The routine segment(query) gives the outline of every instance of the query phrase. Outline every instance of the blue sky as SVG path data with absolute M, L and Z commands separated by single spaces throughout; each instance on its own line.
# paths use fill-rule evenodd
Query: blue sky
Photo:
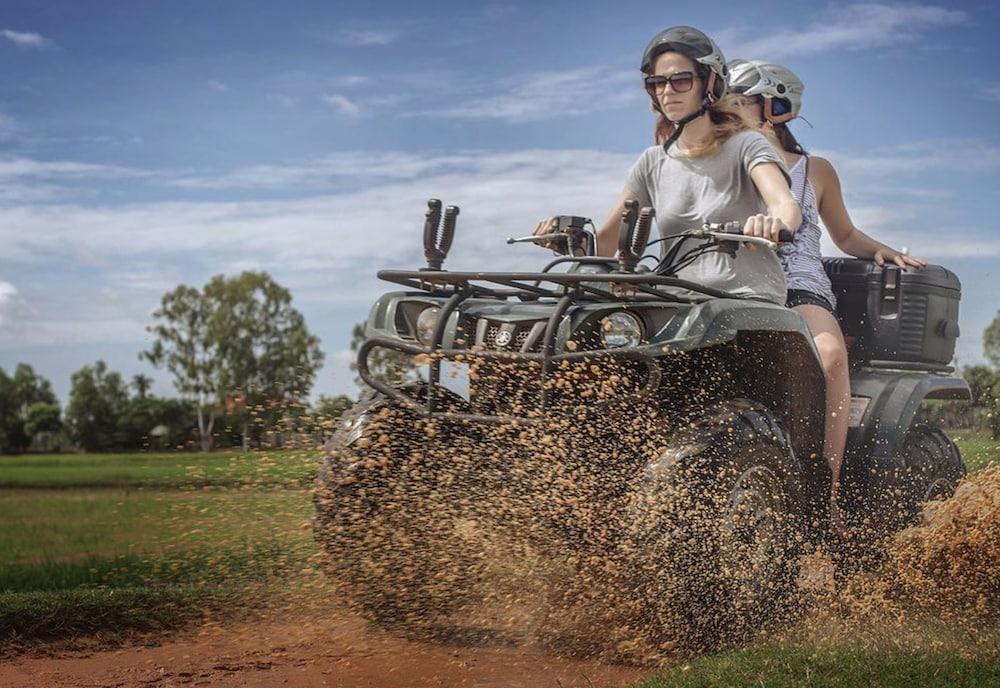
M 213 274 L 263 268 L 288 287 L 328 355 L 315 393 L 355 392 L 347 349 L 351 324 L 364 319 L 371 301 L 385 288 L 373 276 L 379 266 L 417 266 L 424 199 L 435 196 L 463 207 L 451 264 L 502 269 L 537 265 L 541 254 L 503 245 L 503 237 L 529 231 L 540 217 L 564 212 L 604 219 L 628 168 L 650 140 L 652 120 L 638 77 L 639 56 L 651 34 L 672 24 L 692 24 L 714 36 L 727 56 L 781 61 L 806 82 L 805 118 L 792 127 L 807 148 L 835 162 L 856 224 L 879 238 L 954 269 L 964 282 L 959 363 L 981 361 L 980 333 L 1000 307 L 996 266 L 1000 257 L 1000 220 L 995 207 L 1000 186 L 999 6 L 992 2 L 858 3 L 698 2 L 404 3 L 232 0 L 192 1 L 0 0 L 0 367 L 9 370 L 23 360 L 49 378 L 65 403 L 72 371 L 101 358 L 125 374 L 153 374 L 159 394 L 173 394 L 169 379 L 136 357 L 150 343 L 145 329 L 163 293 L 180 283 L 202 286 Z

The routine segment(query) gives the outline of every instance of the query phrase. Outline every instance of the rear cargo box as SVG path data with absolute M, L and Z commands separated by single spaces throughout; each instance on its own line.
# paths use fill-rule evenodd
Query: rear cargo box
M 851 360 L 865 362 L 875 360 L 944 365 L 952 360 L 959 331 L 958 319 L 961 284 L 956 275 L 941 266 L 929 265 L 925 268 L 902 270 L 895 266 L 878 267 L 873 261 L 844 258 L 826 258 L 823 262 L 838 301 L 838 311 L 845 336 L 856 339 L 851 349 Z

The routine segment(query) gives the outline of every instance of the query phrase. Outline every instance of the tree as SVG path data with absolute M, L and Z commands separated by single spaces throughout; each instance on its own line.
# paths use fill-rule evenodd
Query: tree
M 321 395 L 315 405 L 315 415 L 321 418 L 334 420 L 338 418 L 355 403 L 347 395 L 341 394 L 333 397 Z
M 28 409 L 36 404 L 47 404 L 56 407 L 58 417 L 58 403 L 48 380 L 36 374 L 30 365 L 19 363 L 13 375 L 9 376 L 0 368 L 0 452 L 16 452 L 25 451 L 30 445 L 34 435 L 28 427 Z
M 62 425 L 60 408 L 58 404 L 46 402 L 37 402 L 27 407 L 25 415 L 25 428 L 28 436 L 33 438 L 41 434 L 53 434 L 59 431 Z
M 152 348 L 140 354 L 140 358 L 145 358 L 158 367 L 165 367 L 172 374 L 175 386 L 180 393 L 193 398 L 195 402 L 198 428 L 202 450 L 209 451 L 212 446 L 212 434 L 215 418 L 215 396 L 221 385 L 219 355 L 215 339 L 210 335 L 212 314 L 202 294 L 195 288 L 181 285 L 163 296 L 160 307 L 153 314 L 159 323 L 146 329 L 157 336 Z
M 1000 369 L 1000 311 L 994 319 L 983 332 L 983 345 L 985 357 L 996 367 Z
M 1000 376 L 986 365 L 975 365 L 965 367 L 962 372 L 962 376 L 969 383 L 973 405 L 979 407 L 992 408 L 994 402 L 993 389 L 1000 380 Z
M 153 347 L 140 355 L 155 365 L 169 369 L 179 392 L 196 398 L 198 425 L 203 451 L 212 447 L 212 431 L 218 409 L 222 407 L 242 418 L 244 447 L 248 442 L 250 417 L 278 417 L 282 403 L 301 400 L 308 394 L 323 358 L 318 339 L 310 333 L 301 314 L 292 306 L 290 293 L 271 279 L 267 273 L 247 271 L 232 279 L 218 274 L 200 290 L 182 285 L 164 295 L 160 308 L 153 312 L 158 324 L 148 328 L 156 337 Z
M 119 373 L 109 371 L 104 361 L 99 360 L 92 366 L 86 366 L 72 374 L 70 396 L 66 417 L 71 436 L 76 443 L 87 451 L 102 451 L 122 446 L 118 434 L 119 418 L 128 399 L 127 387 Z
M 132 379 L 131 385 L 136 392 L 138 399 L 146 399 L 153 384 L 152 378 L 142 374 L 135 374 Z
M 275 282 L 267 273 L 247 271 L 235 278 L 215 277 L 204 287 L 204 296 L 213 307 L 214 315 L 212 331 L 218 342 L 221 365 L 222 390 L 229 394 L 236 393 L 242 402 L 243 438 L 244 449 L 248 448 L 250 422 L 252 414 L 260 426 L 273 425 L 285 412 L 287 406 L 306 398 L 324 358 L 318 338 L 310 333 L 300 312 L 292 306 L 290 292 Z
M 192 435 L 194 410 L 191 401 L 178 399 L 166 399 L 149 396 L 140 396 L 138 393 L 122 405 L 118 418 L 115 436 L 117 444 L 123 448 L 134 449 L 148 449 L 151 445 L 167 447 L 174 447 L 187 441 Z

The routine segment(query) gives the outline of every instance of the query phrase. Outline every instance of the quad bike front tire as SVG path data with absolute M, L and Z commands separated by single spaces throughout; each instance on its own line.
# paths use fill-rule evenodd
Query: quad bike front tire
M 637 492 L 637 537 L 632 539 L 631 567 L 636 573 L 632 589 L 641 616 L 647 619 L 646 634 L 653 647 L 668 647 L 688 654 L 709 651 L 751 638 L 758 631 L 785 619 L 798 574 L 802 538 L 800 472 L 787 437 L 767 409 L 750 402 L 732 400 L 709 410 L 684 431 L 672 435 L 647 466 Z
M 380 394 L 366 390 L 357 404 L 340 418 L 338 429 L 329 443 L 318 474 L 314 498 L 316 513 L 314 531 L 327 556 L 325 566 L 350 606 L 375 624 L 417 636 L 433 635 L 448 626 L 448 619 L 466 600 L 468 581 L 477 571 L 476 552 L 469 542 L 458 535 L 464 514 L 462 467 L 446 461 L 438 449 L 451 446 L 460 454 L 464 438 L 457 428 L 426 418 Z M 462 399 L 445 397 L 453 406 L 462 403 Z

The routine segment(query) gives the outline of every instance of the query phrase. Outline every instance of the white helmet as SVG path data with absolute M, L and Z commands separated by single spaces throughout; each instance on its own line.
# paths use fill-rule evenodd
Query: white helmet
M 801 111 L 802 99 L 805 88 L 801 80 L 788 68 L 778 64 L 761 61 L 738 60 L 729 62 L 730 80 L 730 90 L 734 93 L 750 96 L 761 95 L 764 100 L 764 114 L 766 119 L 773 124 L 786 122 L 797 117 Z

